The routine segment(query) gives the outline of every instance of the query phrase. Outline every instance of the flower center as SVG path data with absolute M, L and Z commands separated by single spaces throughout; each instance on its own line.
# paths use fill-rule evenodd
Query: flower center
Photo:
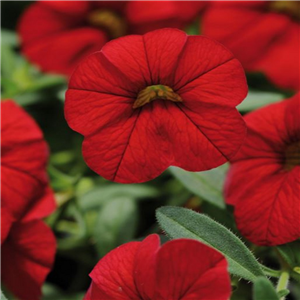
M 139 93 L 136 100 L 133 105 L 133 109 L 143 106 L 146 104 L 158 99 L 168 100 L 174 102 L 182 102 L 182 98 L 177 94 L 173 91 L 173 89 L 167 86 L 163 85 L 153 85 L 147 87 L 139 92 Z
M 105 10 L 101 9 L 99 10 L 95 10 L 90 13 L 88 17 L 88 22 L 93 26 L 102 28 L 106 30 L 109 34 L 111 38 L 117 38 L 122 36 L 126 34 L 127 30 L 127 25 L 124 19 L 112 11 L 110 10 Z
M 286 170 L 291 170 L 296 166 L 300 166 L 300 141 L 297 142 L 292 144 L 291 144 L 286 148 L 285 155 L 285 164 L 284 166 Z
M 300 19 L 300 2 L 298 1 L 271 1 L 269 6 L 271 10 L 276 12 L 283 13 L 287 14 L 292 17 L 299 21 Z

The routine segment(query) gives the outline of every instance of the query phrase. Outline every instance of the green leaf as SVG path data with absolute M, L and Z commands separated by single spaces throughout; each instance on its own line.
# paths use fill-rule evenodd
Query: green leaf
M 136 202 L 130 198 L 122 197 L 122 198 L 110 200 L 105 205 L 100 211 L 95 226 L 94 234 L 94 238 L 96 242 L 96 246 L 99 254 L 102 258 L 106 254 L 111 250 L 122 244 L 130 241 L 133 239 L 137 225 L 138 219 L 138 211 Z
M 27 89 L 28 92 L 32 92 L 50 88 L 66 84 L 66 78 L 62 76 L 54 75 L 41 75 L 40 73 L 40 76 L 36 78 L 35 79 L 32 83 Z
M 296 241 L 294 242 L 279 246 L 276 247 L 277 249 L 280 253 L 284 260 L 288 263 L 291 268 L 300 267 L 300 250 L 299 252 L 300 246 L 300 241 Z
M 284 99 L 285 97 L 283 94 L 268 92 L 253 91 L 249 91 L 248 95 L 245 99 L 241 104 L 237 106 L 237 109 L 242 112 L 248 112 L 270 104 L 278 102 Z
M 197 213 L 189 209 L 174 207 L 163 207 L 158 209 L 156 215 L 161 228 L 173 239 L 180 238 L 189 238 L 198 240 L 218 250 L 227 258 L 229 265 L 229 270 L 231 274 L 241 277 L 247 280 L 254 281 L 259 276 L 265 276 L 259 264 L 249 249 L 245 246 L 241 240 L 226 228 L 205 215 Z
M 27 93 L 21 93 L 17 95 L 15 93 L 11 94 L 15 96 L 12 96 L 15 102 L 19 104 L 21 106 L 27 106 L 40 102 L 45 102 L 45 96 L 43 93 L 39 92 L 31 92 Z M 15 89 L 14 92 L 16 91 Z
M 18 46 L 19 43 L 18 36 L 15 32 L 7 29 L 1 29 L 1 44 L 4 45 L 10 45 L 8 46 L 14 47 Z
M 220 208 L 225 208 L 225 205 L 223 197 L 223 185 L 227 169 L 228 169 L 228 164 L 225 164 L 219 167 L 208 171 L 200 172 L 189 172 L 179 168 L 175 167 L 170 167 L 169 169 L 174 176 L 188 189 L 196 195 Z
M 193 24 L 189 25 L 185 30 L 185 32 L 189 35 L 199 35 L 200 28 L 199 24 L 200 24 L 199 20 L 196 20 Z
M 277 294 L 275 289 L 272 284 L 267 278 L 263 277 L 259 277 L 254 281 L 253 292 L 253 296 L 254 300 L 279 300 L 279 296 Z
M 10 46 L 6 45 L 1 45 L 1 74 L 2 79 L 5 78 L 11 80 L 12 75 L 15 70 L 17 66 L 16 61 L 16 54 L 12 48 Z M 4 86 L 5 89 L 5 82 L 1 80 L 1 82 Z
M 50 177 L 51 181 L 51 185 L 55 191 L 62 191 L 70 189 L 73 189 L 74 184 L 79 180 L 80 176 L 80 175 L 75 176 L 77 177 L 72 177 L 62 172 L 53 165 L 50 164 L 48 167 L 48 173 Z
M 81 196 L 79 200 L 79 204 L 83 210 L 87 210 L 97 208 L 103 205 L 107 202 L 115 198 L 126 197 L 138 200 L 138 199 L 153 198 L 158 196 L 158 191 L 156 188 L 141 184 L 122 185 L 116 184 L 111 184 L 107 186 L 99 186 L 95 188 L 87 193 Z
M 283 297 L 287 296 L 290 292 L 288 289 L 285 289 L 281 290 L 277 293 L 280 298 Z
M 1 298 L 0 299 L 3 300 L 7 300 L 7 299 L 4 295 L 2 291 L 1 292 Z
M 206 215 L 213 218 L 214 220 L 224 226 L 235 234 L 238 234 L 238 232 L 233 214 L 228 210 L 226 209 L 222 209 L 215 206 L 208 202 L 203 202 L 201 205 L 201 212 Z
M 42 300 L 54 300 L 52 299 L 59 300 L 82 300 L 84 296 L 84 293 L 68 293 L 64 292 L 55 286 L 46 282 L 42 287 L 42 291 L 43 297 L 42 295 Z

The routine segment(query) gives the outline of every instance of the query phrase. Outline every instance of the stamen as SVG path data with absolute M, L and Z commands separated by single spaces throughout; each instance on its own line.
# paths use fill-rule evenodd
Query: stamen
M 300 20 L 300 2 L 298 1 L 270 1 L 270 6 L 269 6 L 271 10 L 276 12 L 283 13 L 287 14 L 294 18 L 298 20 Z
M 293 143 L 289 145 L 286 149 L 285 154 L 285 163 L 284 167 L 285 169 L 290 171 L 291 170 L 296 166 L 300 166 L 300 140 L 299 142 Z
M 133 109 L 143 106 L 146 104 L 158 99 L 167 100 L 174 102 L 182 102 L 182 98 L 177 94 L 173 91 L 173 89 L 167 86 L 163 85 L 153 85 L 147 87 L 141 91 L 139 93 L 136 100 L 133 105 Z
M 92 25 L 96 27 L 105 28 L 103 29 L 107 30 L 111 38 L 117 38 L 122 36 L 126 34 L 127 30 L 127 25 L 124 19 L 119 16 L 115 13 L 109 10 L 105 10 L 99 9 L 101 10 L 95 10 L 90 13 L 88 17 L 88 22 Z

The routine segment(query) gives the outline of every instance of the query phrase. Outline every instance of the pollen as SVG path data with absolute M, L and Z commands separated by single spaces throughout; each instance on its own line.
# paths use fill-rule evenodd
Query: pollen
M 124 19 L 112 11 L 103 9 L 99 9 L 101 10 L 95 10 L 90 13 L 88 17 L 88 22 L 93 26 L 100 28 L 102 28 L 107 31 L 111 38 L 117 38 L 122 36 L 126 34 L 127 30 L 127 25 Z
M 271 10 L 277 12 L 286 14 L 297 20 L 300 20 L 300 3 L 297 1 L 270 1 L 270 6 L 269 6 Z
M 133 109 L 135 109 L 143 106 L 146 104 L 158 99 L 167 100 L 174 102 L 182 102 L 182 98 L 177 94 L 173 91 L 173 89 L 167 86 L 163 85 L 153 85 L 147 87 L 139 92 L 139 93 L 136 100 L 133 105 Z
M 289 145 L 286 149 L 285 154 L 285 169 L 287 170 L 291 170 L 296 166 L 300 166 L 300 141 L 299 141 Z

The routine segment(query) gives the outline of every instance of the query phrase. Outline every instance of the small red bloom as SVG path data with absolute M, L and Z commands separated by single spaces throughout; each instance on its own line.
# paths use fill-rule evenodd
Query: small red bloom
M 300 121 L 299 117 L 300 107 L 299 94 L 290 99 L 261 109 L 249 114 L 245 118 L 248 128 L 248 136 L 245 143 L 235 158 L 228 174 L 225 192 L 226 199 L 228 204 L 234 205 L 236 221 L 239 229 L 244 236 L 254 243 L 260 245 L 277 245 L 290 242 L 300 237 L 300 183 L 299 179 L 300 171 Z
M 47 179 L 46 166 L 48 155 L 47 145 L 43 139 L 42 133 L 34 121 L 19 107 L 11 100 L 1 102 L 2 117 L 1 128 L 2 143 L 1 148 L 1 172 L 2 176 L 1 183 L 1 237 L 2 259 L 2 279 L 5 285 L 19 298 L 23 300 L 34 300 L 39 299 L 41 286 L 50 270 L 54 259 L 55 249 L 55 239 L 52 232 L 40 219 L 50 214 L 55 208 L 55 201 Z
M 49 183 L 46 171 L 46 167 L 49 153 L 41 131 L 33 119 L 22 109 L 11 100 L 1 101 L 2 116 L 1 125 L 1 167 L 2 181 L 1 196 L 9 214 L 16 220 L 23 219 L 33 219 L 42 218 L 46 216 L 55 209 L 55 201 L 49 187 Z M 51 195 L 52 197 L 45 197 Z
M 143 36 L 134 35 L 121 38 L 107 43 L 100 52 L 93 54 L 81 63 L 71 78 L 66 96 L 65 111 L 66 120 L 71 128 L 85 136 L 83 147 L 83 155 L 87 163 L 93 170 L 107 179 L 123 183 L 140 182 L 150 180 L 161 174 L 170 164 L 192 171 L 200 171 L 217 167 L 233 157 L 242 144 L 246 129 L 242 118 L 235 108 L 247 95 L 247 86 L 244 73 L 240 64 L 226 48 L 210 39 L 199 36 L 187 36 L 184 32 L 174 29 L 163 29 L 151 32 Z
M 40 66 L 42 70 L 70 75 L 76 66 L 82 58 L 95 51 L 99 51 L 106 41 L 110 39 L 122 36 L 128 33 L 144 33 L 150 30 L 157 29 L 163 27 L 183 27 L 193 20 L 206 5 L 206 2 L 188 1 L 167 1 L 161 2 L 125 1 L 38 1 L 27 9 L 21 19 L 18 28 L 22 43 L 22 51 L 29 60 Z
M 50 228 L 45 225 L 43 221 L 39 220 L 33 220 L 31 221 L 14 223 L 6 240 L 2 246 L 2 280 L 6 287 L 16 296 L 21 300 L 35 300 L 40 299 L 41 293 L 41 287 L 44 282 L 47 275 L 51 269 L 53 264 L 56 246 L 55 238 Z
M 121 246 L 112 251 L 99 261 L 91 273 L 92 282 L 84 300 L 97 300 L 101 299 L 110 300 L 118 299 L 123 300 L 138 299 L 143 300 L 202 300 L 227 300 L 230 296 L 230 281 L 227 269 L 227 263 L 223 255 L 211 248 L 195 240 L 183 239 L 174 240 L 166 243 L 161 248 L 158 235 L 151 235 L 141 242 L 131 242 Z
M 275 84 L 282 88 L 299 90 L 300 77 L 299 73 L 300 67 L 299 57 L 300 49 L 299 39 L 300 25 L 299 23 L 300 17 L 299 13 L 300 9 L 298 1 L 257 1 L 253 2 L 241 1 L 222 2 L 214 3 L 203 18 L 202 30 L 205 35 L 212 37 L 229 47 L 241 62 L 247 71 L 262 71 Z

